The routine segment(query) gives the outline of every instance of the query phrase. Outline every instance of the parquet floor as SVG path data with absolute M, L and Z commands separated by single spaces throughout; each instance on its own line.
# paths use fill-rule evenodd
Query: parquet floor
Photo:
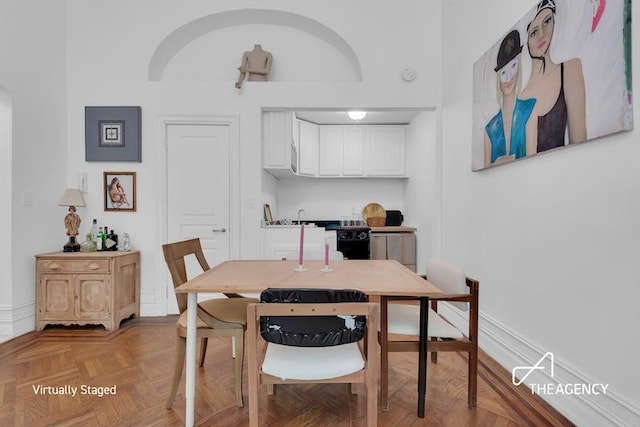
M 184 378 L 172 411 L 164 408 L 171 379 L 175 349 L 175 317 L 143 318 L 124 321 L 120 330 L 110 333 L 99 327 L 49 327 L 41 332 L 32 332 L 0 345 L 0 426 L 181 426 L 184 421 Z M 390 357 L 390 411 L 379 413 L 379 426 L 481 426 L 572 425 L 560 414 L 525 391 L 511 386 L 510 375 L 485 355 L 480 356 L 478 409 L 472 410 L 466 406 L 466 364 L 462 355 L 447 353 L 440 354 L 438 364 L 428 363 L 427 417 L 421 420 L 416 415 L 417 383 L 417 358 L 415 353 L 392 353 Z M 275 396 L 260 393 L 261 425 L 294 427 L 305 426 L 365 426 L 366 395 L 351 395 L 347 385 L 338 384 L 277 386 Z M 248 424 L 247 376 L 245 371 L 245 408 L 235 407 L 230 339 L 210 340 L 205 366 L 198 369 L 196 417 L 199 426 L 244 426 Z M 38 393 L 39 386 L 59 388 L 68 393 L 76 386 L 76 395 Z M 99 386 L 116 394 L 85 394 L 100 391 Z

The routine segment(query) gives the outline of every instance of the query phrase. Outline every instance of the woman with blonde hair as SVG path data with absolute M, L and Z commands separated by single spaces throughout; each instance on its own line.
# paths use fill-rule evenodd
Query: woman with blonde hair
M 535 105 L 536 99 L 523 99 L 518 96 L 521 86 L 521 71 L 520 54 L 522 50 L 519 32 L 514 29 L 502 41 L 498 52 L 495 70 L 498 103 L 502 107 L 489 121 L 485 127 L 484 143 L 485 157 L 485 167 L 495 164 L 499 164 L 526 156 L 526 128 Z

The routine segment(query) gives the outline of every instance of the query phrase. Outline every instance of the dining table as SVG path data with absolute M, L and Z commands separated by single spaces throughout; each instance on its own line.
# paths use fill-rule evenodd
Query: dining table
M 395 260 L 350 260 L 332 261 L 328 267 L 323 261 L 304 261 L 302 266 L 298 261 L 278 260 L 229 260 L 221 263 L 193 278 L 175 289 L 175 293 L 187 293 L 187 337 L 186 360 L 186 381 L 185 390 L 186 402 L 185 425 L 193 427 L 195 420 L 196 343 L 197 293 L 216 293 L 257 294 L 268 288 L 343 289 L 352 289 L 359 290 L 367 295 L 370 302 L 380 303 L 380 363 L 381 369 L 380 382 L 382 401 L 382 410 L 388 410 L 387 394 L 388 378 L 387 326 L 385 321 L 387 317 L 387 298 L 401 296 L 418 297 L 420 301 L 420 343 L 418 357 L 418 417 L 424 418 L 426 394 L 426 361 L 428 308 L 429 298 L 442 294 L 441 290 L 417 274 Z M 249 383 L 250 388 L 258 385 Z

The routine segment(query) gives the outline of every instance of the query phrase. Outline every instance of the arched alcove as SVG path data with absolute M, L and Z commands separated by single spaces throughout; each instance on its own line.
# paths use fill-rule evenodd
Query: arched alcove
M 284 27 L 303 32 L 321 40 L 342 56 L 349 65 L 349 76 L 344 80 L 362 81 L 362 72 L 359 59 L 349 44 L 338 34 L 333 30 L 315 20 L 293 13 L 275 10 L 251 9 L 244 9 L 217 13 L 199 18 L 184 25 L 172 32 L 159 44 L 151 58 L 148 69 L 148 80 L 153 81 L 161 81 L 169 64 L 175 56 L 188 45 L 199 38 L 220 30 L 224 30 L 245 25 L 260 26 L 275 26 Z

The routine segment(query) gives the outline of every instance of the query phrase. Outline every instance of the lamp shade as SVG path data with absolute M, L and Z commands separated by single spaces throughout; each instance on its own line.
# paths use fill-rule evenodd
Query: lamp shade
M 77 189 L 73 189 L 67 188 L 58 203 L 59 206 L 67 206 L 84 207 L 85 203 L 81 192 Z

